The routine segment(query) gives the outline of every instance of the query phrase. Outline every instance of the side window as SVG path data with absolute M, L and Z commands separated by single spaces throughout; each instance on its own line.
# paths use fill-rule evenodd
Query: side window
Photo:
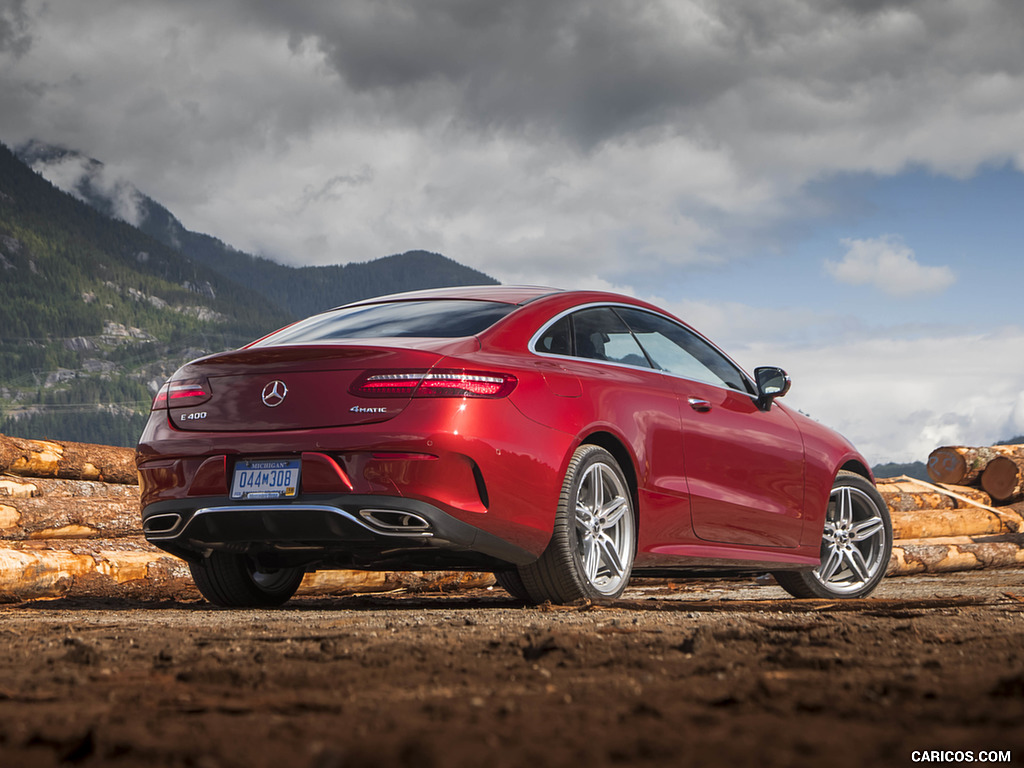
M 549 327 L 538 340 L 534 348 L 536 352 L 558 355 L 572 355 L 571 336 L 571 323 L 568 314 Z
M 706 341 L 684 327 L 652 313 L 633 309 L 617 308 L 616 312 L 622 317 L 634 333 L 656 369 L 703 382 L 726 387 L 751 394 L 746 378 L 732 363 Z
M 595 308 L 580 311 L 572 315 L 575 356 L 642 367 L 651 367 L 646 356 L 627 326 L 611 308 Z

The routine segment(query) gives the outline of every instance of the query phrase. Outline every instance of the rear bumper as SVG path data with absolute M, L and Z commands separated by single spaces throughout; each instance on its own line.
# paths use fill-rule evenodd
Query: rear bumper
M 531 562 L 537 557 L 528 551 L 450 515 L 427 502 L 400 497 L 348 494 L 341 496 L 310 496 L 299 502 L 239 502 L 221 497 L 156 502 L 145 507 L 142 514 L 144 535 L 150 543 L 187 560 L 195 560 L 212 551 L 246 552 L 287 565 L 318 564 L 339 567 L 414 569 L 441 567 L 488 570 Z
M 277 534 L 276 523 L 291 526 L 293 519 L 318 532 L 342 567 L 343 547 L 360 543 L 364 535 L 379 537 L 355 553 L 349 562 L 362 562 L 368 550 L 453 550 L 459 547 L 480 551 L 483 557 L 514 563 L 540 556 L 550 539 L 565 467 L 575 438 L 527 420 L 507 399 L 491 400 L 416 401 L 397 416 L 383 423 L 317 430 L 287 430 L 272 432 L 181 432 L 169 423 L 165 414 L 154 412 L 140 441 L 137 456 L 144 519 L 156 514 L 181 515 L 181 519 L 164 518 L 165 529 L 155 530 L 150 522 L 147 532 L 153 543 L 182 556 L 211 549 L 210 543 L 218 544 L 203 518 L 229 520 L 237 508 L 254 510 L 267 521 L 268 530 L 234 534 L 256 546 L 263 533 L 274 546 L 295 539 L 286 526 Z M 301 481 L 296 498 L 285 501 L 231 501 L 229 494 L 236 462 L 243 458 L 301 458 Z M 364 527 L 360 509 L 411 511 L 430 521 L 431 536 L 397 536 Z M 198 509 L 232 508 L 201 514 L 193 529 L 189 528 Z M 271 511 L 275 507 L 291 510 L 287 517 Z

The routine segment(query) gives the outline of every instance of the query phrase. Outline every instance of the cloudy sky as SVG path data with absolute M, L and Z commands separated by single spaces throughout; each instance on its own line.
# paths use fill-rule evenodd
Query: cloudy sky
M 596 3 L 585 0 L 348 0 L 344 3 L 266 0 L 0 0 L 0 140 L 12 146 L 33 138 L 81 150 L 171 209 L 191 229 L 213 234 L 237 247 L 294 265 L 363 261 L 415 248 L 437 251 L 507 282 L 610 288 L 659 301 L 719 341 L 747 368 L 770 362 L 788 368 L 796 383 L 787 401 L 852 438 L 874 462 L 924 459 L 940 443 L 985 444 L 1024 433 L 1024 257 L 1024 4 L 1011 0 L 646 0 Z

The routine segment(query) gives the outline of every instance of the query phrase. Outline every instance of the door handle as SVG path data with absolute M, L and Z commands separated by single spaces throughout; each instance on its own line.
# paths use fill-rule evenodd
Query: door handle
M 700 413 L 709 412 L 712 408 L 712 404 L 708 401 L 700 398 L 690 397 L 687 402 L 692 409 Z

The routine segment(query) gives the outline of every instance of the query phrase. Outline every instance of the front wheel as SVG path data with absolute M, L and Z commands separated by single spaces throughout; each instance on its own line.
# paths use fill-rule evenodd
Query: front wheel
M 304 576 L 304 569 L 295 567 L 268 569 L 259 567 L 254 558 L 241 554 L 214 552 L 208 557 L 188 563 L 193 579 L 202 595 L 213 604 L 224 607 L 249 608 L 274 607 L 283 604 L 295 594 Z
M 869 595 L 883 578 L 889 563 L 893 537 L 889 512 L 886 504 L 872 483 L 861 475 L 840 470 L 830 493 L 823 531 L 820 565 L 811 571 L 779 572 L 773 574 L 780 586 L 797 598 L 857 598 Z
M 568 466 L 557 509 L 552 537 L 547 549 L 535 563 L 519 567 L 518 572 L 523 587 L 532 602 L 569 603 L 579 599 L 612 598 L 619 596 L 628 584 L 636 547 L 636 521 L 631 494 L 624 474 L 613 456 L 600 446 L 586 444 L 577 449 Z

